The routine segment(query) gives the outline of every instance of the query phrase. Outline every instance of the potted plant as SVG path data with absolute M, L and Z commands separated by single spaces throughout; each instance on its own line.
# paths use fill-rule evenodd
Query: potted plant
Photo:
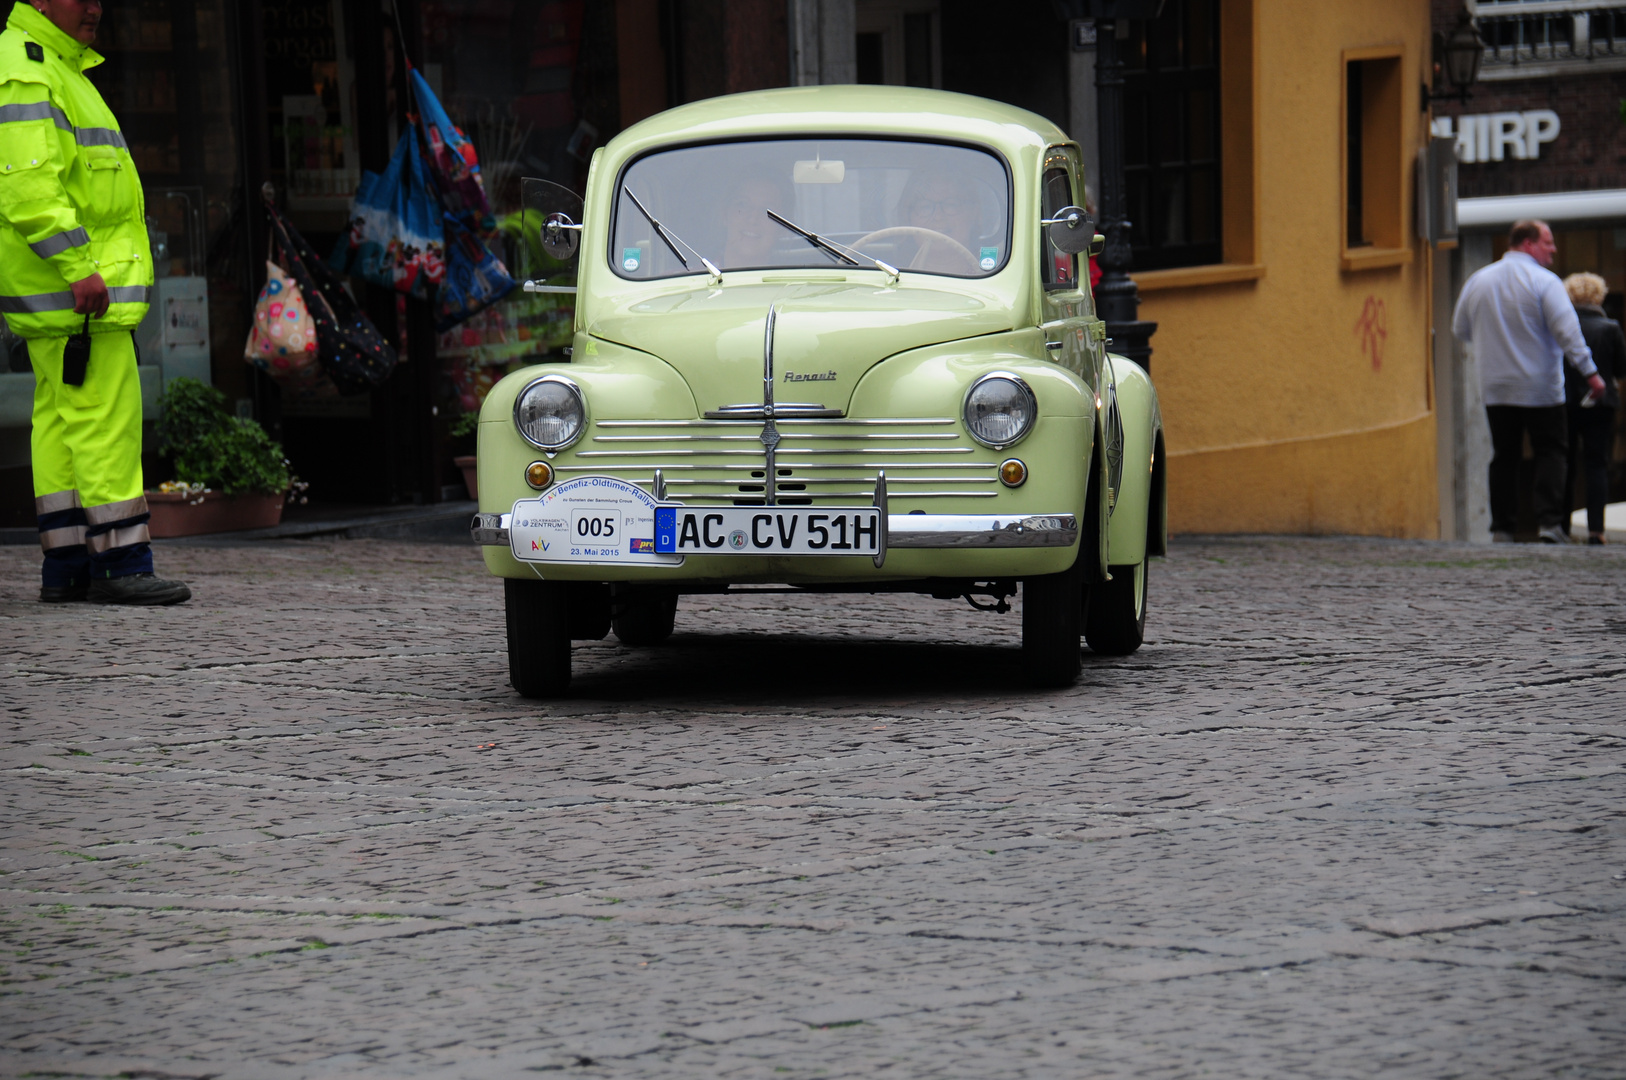
M 472 447 L 478 430 L 479 410 L 462 412 L 451 425 L 448 434 L 454 442 L 454 448 Z M 453 462 L 461 471 L 470 498 L 478 500 L 476 457 L 475 453 L 453 456 Z
M 291 492 L 304 489 L 291 475 L 281 447 L 270 439 L 258 422 L 229 414 L 222 392 L 197 380 L 182 377 L 170 381 L 161 399 L 162 414 L 158 426 L 161 452 L 172 461 L 176 479 L 146 493 L 151 516 L 149 526 L 152 537 L 161 538 L 276 526 Z

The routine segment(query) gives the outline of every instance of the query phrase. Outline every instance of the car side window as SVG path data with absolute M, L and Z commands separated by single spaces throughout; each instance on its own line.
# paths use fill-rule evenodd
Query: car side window
M 1077 257 L 1058 250 L 1050 241 L 1047 233 L 1042 233 L 1041 253 L 1042 261 L 1041 272 L 1046 289 L 1069 289 L 1078 287 Z M 1043 173 L 1042 192 L 1043 219 L 1051 219 L 1062 209 L 1074 203 L 1068 172 L 1064 167 L 1049 168 Z

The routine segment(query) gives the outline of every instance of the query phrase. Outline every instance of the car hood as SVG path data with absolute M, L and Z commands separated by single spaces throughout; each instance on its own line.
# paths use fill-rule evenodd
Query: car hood
M 882 287 L 855 283 L 803 283 L 786 286 L 769 283 L 690 288 L 613 303 L 585 328 L 590 335 L 656 355 L 676 368 L 687 382 L 702 412 L 733 404 L 761 402 L 763 394 L 763 348 L 766 316 L 770 304 L 777 304 L 774 357 L 776 403 L 812 403 L 846 411 L 856 384 L 870 367 L 889 356 L 918 347 L 1008 330 L 1014 325 L 1009 309 L 989 298 L 943 288 Z

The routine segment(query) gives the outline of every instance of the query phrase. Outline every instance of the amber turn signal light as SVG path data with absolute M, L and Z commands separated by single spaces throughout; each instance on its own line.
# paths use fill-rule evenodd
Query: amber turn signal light
M 1000 466 L 999 473 L 1002 483 L 1008 487 L 1014 488 L 1022 485 L 1027 478 L 1027 468 L 1021 460 L 1014 458 L 1005 460 Z
M 528 485 L 535 489 L 540 490 L 546 487 L 553 481 L 553 468 L 545 461 L 532 462 L 527 468 L 525 474 Z

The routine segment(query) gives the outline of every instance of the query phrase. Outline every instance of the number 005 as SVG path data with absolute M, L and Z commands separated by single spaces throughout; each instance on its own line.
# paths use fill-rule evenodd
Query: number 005
M 582 516 L 577 519 L 575 529 L 578 536 L 611 537 L 615 535 L 614 516 L 594 517 Z

